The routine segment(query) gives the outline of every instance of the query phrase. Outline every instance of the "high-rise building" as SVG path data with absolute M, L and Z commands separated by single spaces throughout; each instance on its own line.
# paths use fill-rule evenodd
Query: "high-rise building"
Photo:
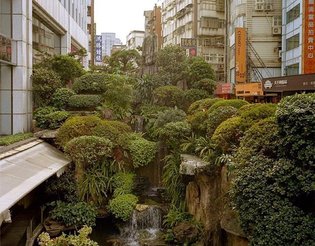
M 113 45 L 121 45 L 122 43 L 120 39 L 118 38 L 116 38 L 116 34 L 115 33 L 111 33 L 107 32 L 105 33 L 101 33 L 102 37 L 102 53 L 103 57 L 106 56 L 110 56 L 111 54 L 111 50 Z
M 126 45 L 127 49 L 135 49 L 142 48 L 143 43 L 144 39 L 145 33 L 144 31 L 134 30 L 128 34 L 128 35 L 126 39 Z
M 145 33 L 142 50 L 142 54 L 144 63 L 143 65 L 144 73 L 152 73 L 156 71 L 155 62 L 155 58 L 156 52 L 157 52 L 161 49 L 163 40 L 162 34 L 161 11 L 161 7 L 156 5 L 155 5 L 153 9 L 154 10 L 146 11 L 144 12 L 145 20 Z
M 289 1 L 282 1 L 282 19 L 283 23 L 282 32 L 282 74 L 287 76 L 301 74 L 315 73 L 315 17 L 314 19 L 315 11 L 315 2 L 312 0 L 293 0 Z
M 224 0 L 218 0 L 214 1 L 210 0 L 165 0 L 162 4 L 162 18 L 163 40 L 163 46 L 170 44 L 175 44 L 180 45 L 186 49 L 189 56 L 201 56 L 213 67 L 216 72 L 217 81 L 224 81 L 224 43 L 225 25 L 224 4 Z
M 31 76 L 33 63 L 39 59 L 39 55 L 43 53 L 54 54 L 65 54 L 83 48 L 88 49 L 87 20 L 87 1 L 75 0 L 70 1 L 64 0 L 0 0 L 0 135 L 14 134 L 14 133 L 30 131 L 32 119 L 32 86 L 30 76 Z M 87 67 L 88 62 L 86 57 L 83 61 L 84 66 Z
M 227 20 L 227 44 L 226 48 L 227 54 L 227 80 L 232 83 L 261 82 L 262 78 L 275 76 L 279 76 L 281 72 L 281 58 L 278 56 L 281 51 L 281 32 L 282 24 L 281 17 L 282 5 L 281 0 L 250 0 L 244 1 L 232 0 L 228 0 L 226 12 Z M 240 79 L 238 75 L 243 66 L 245 71 L 241 71 L 243 77 Z M 244 55 L 240 55 L 240 50 L 244 51 Z

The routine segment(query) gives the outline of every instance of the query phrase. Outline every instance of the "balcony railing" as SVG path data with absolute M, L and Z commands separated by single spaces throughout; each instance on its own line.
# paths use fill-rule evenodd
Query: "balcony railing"
M 11 39 L 6 37 L 0 33 L 0 60 L 1 60 L 12 63 L 12 41 Z

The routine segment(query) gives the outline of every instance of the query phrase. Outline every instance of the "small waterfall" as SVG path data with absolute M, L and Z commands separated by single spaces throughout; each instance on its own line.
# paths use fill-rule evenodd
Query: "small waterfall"
M 125 245 L 132 246 L 141 246 L 140 241 L 144 241 L 148 242 L 152 240 L 156 239 L 157 235 L 161 228 L 162 224 L 162 214 L 161 209 L 156 206 L 141 205 L 141 210 L 134 209 L 133 214 L 128 226 L 122 229 L 121 233 L 121 237 L 124 239 Z

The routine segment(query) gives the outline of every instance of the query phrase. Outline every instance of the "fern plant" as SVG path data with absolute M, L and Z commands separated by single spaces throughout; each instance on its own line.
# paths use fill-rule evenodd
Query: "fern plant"
M 165 164 L 164 168 L 163 169 L 163 173 L 162 180 L 166 188 L 166 190 L 167 194 L 171 200 L 171 203 L 178 206 L 183 199 L 184 195 L 185 186 L 183 183 L 181 175 L 179 171 L 180 170 L 180 166 L 181 160 L 180 155 L 178 152 L 174 152 L 169 155 L 168 155 L 164 158 Z

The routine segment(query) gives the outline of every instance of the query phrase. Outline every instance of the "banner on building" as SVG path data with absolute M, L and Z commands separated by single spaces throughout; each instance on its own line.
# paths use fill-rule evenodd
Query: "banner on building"
M 236 83 L 245 83 L 246 81 L 247 66 L 246 61 L 246 32 L 245 28 L 236 28 L 235 31 L 235 63 L 236 79 Z
M 100 35 L 96 35 L 95 38 L 95 62 L 102 62 L 102 36 Z
M 304 15 L 303 13 L 304 18 L 303 23 L 304 30 L 303 55 L 303 72 L 304 74 L 315 73 L 315 45 L 314 41 L 315 37 L 315 5 L 315 1 L 313 0 L 304 0 Z

